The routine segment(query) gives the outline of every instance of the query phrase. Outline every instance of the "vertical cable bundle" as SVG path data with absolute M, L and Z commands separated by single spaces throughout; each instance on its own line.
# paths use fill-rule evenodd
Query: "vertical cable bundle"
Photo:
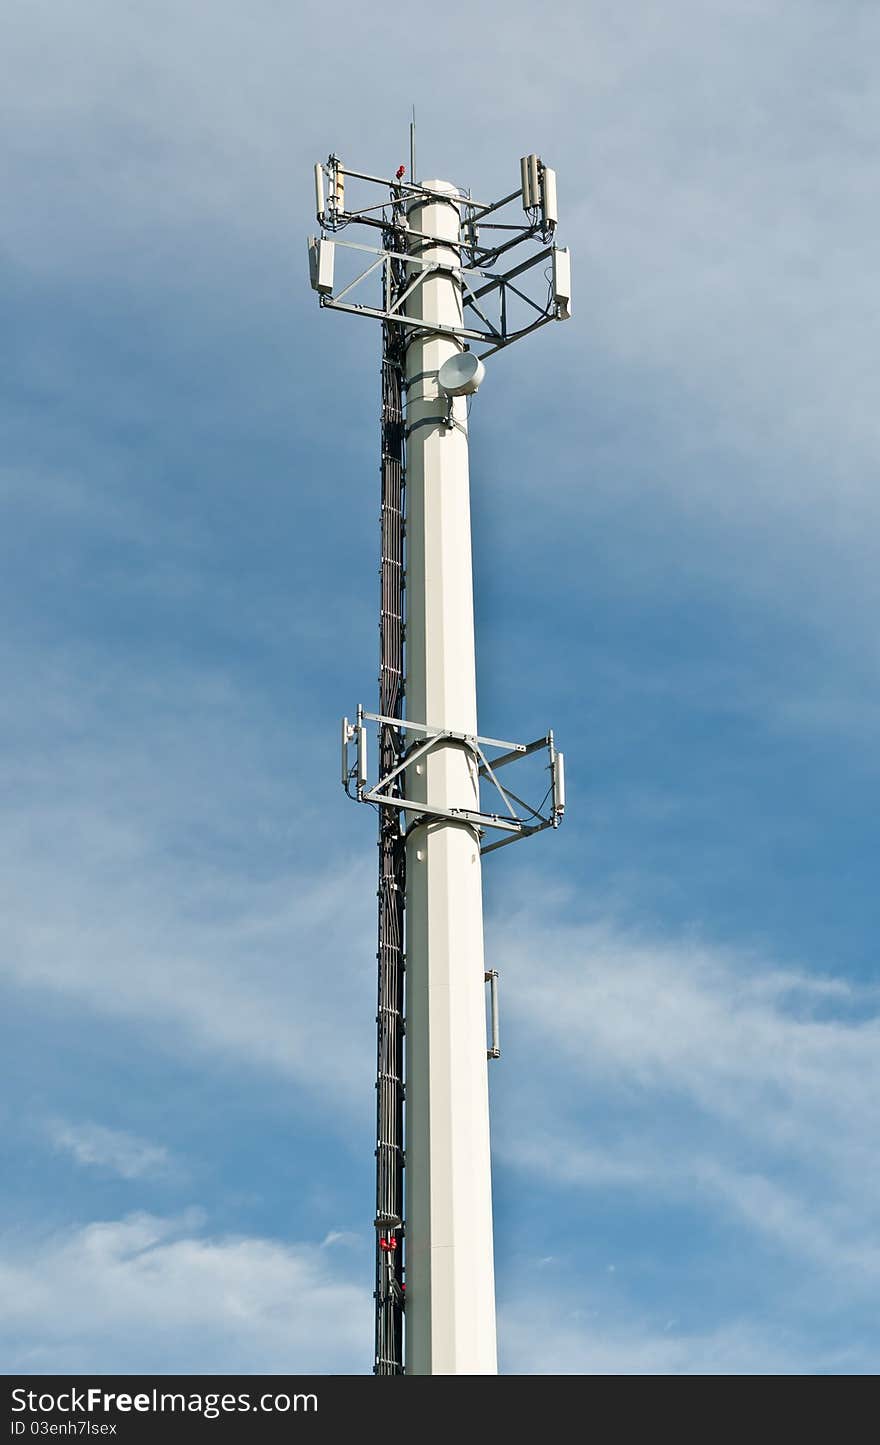
M 402 816 L 394 807 L 379 809 L 376 1213 L 376 1327 L 374 1372 L 379 1375 L 403 1374 L 403 1156 L 404 938 L 405 861 Z M 381 518 L 379 714 L 402 718 L 404 687 L 404 532 L 405 486 L 403 392 L 404 345 L 401 327 L 385 320 L 383 327 L 381 444 Z M 379 776 L 387 776 L 400 761 L 404 745 L 401 731 L 388 725 L 379 725 Z M 404 262 L 390 255 L 386 261 L 385 294 L 397 298 L 405 284 Z M 386 251 L 403 251 L 403 235 L 392 225 L 382 234 Z M 401 796 L 402 774 L 393 785 L 395 796 Z

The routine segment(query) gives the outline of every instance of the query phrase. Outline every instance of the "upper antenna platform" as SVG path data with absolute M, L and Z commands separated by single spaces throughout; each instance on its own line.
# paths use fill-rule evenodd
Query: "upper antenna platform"
M 444 182 L 416 182 L 412 155 L 409 180 L 399 173 L 390 179 L 352 170 L 334 155 L 315 167 L 315 202 L 321 236 L 309 238 L 312 282 L 321 306 L 375 318 L 404 331 L 452 335 L 470 349 L 463 355 L 486 357 L 552 321 L 570 316 L 570 265 L 568 249 L 557 246 L 557 176 L 536 154 L 522 158 L 518 188 L 499 200 L 487 204 Z M 429 321 L 421 314 L 421 287 L 430 274 L 452 274 L 462 285 L 463 316 L 457 326 Z M 436 241 L 436 237 L 419 231 L 419 206 L 453 197 L 459 216 L 458 238 L 444 238 L 444 260 L 426 260 L 420 241 Z M 351 225 L 379 230 L 378 247 L 341 237 Z M 516 261 L 508 254 L 524 243 L 538 243 L 530 255 Z M 469 395 L 483 378 L 474 371 L 469 389 L 444 391 L 449 395 Z M 390 276 L 405 267 L 406 284 L 391 286 Z M 375 191 L 353 195 L 364 186 L 385 191 L 377 200 Z M 360 258 L 362 270 L 352 264 Z

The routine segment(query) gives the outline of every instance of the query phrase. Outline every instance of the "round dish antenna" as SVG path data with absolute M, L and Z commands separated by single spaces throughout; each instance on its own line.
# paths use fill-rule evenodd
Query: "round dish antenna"
M 485 376 L 485 365 L 473 352 L 465 351 L 447 358 L 438 371 L 438 381 L 440 388 L 447 396 L 454 397 L 472 395 L 477 391 Z

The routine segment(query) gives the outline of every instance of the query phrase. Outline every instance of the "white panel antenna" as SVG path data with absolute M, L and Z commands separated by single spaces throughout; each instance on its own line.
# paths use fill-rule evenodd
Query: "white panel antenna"
M 554 247 L 552 261 L 552 291 L 558 319 L 569 319 L 571 314 L 571 286 L 570 253 L 568 248 Z
M 532 198 L 529 163 L 530 157 L 526 156 L 521 158 L 520 162 L 521 172 L 521 184 L 523 209 L 527 210 L 531 209 L 534 203 Z
M 557 190 L 556 181 L 556 171 L 544 166 L 542 174 L 542 207 L 545 226 L 549 228 L 555 228 L 558 222 Z
M 310 237 L 308 245 L 309 255 L 310 277 L 312 288 L 320 294 L 329 294 L 333 292 L 335 252 L 335 243 L 325 238 Z

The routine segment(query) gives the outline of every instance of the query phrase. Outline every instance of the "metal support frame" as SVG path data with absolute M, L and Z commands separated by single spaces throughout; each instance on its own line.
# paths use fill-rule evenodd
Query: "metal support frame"
M 344 168 L 333 155 L 321 169 L 330 185 L 330 204 L 323 202 L 323 184 L 317 216 L 325 240 L 332 236 L 334 247 L 363 252 L 372 258 L 366 268 L 335 293 L 321 286 L 318 303 L 324 308 L 368 317 L 414 332 L 427 329 L 435 333 L 453 335 L 467 345 L 481 346 L 480 357 L 488 357 L 554 320 L 568 318 L 571 298 L 558 299 L 550 279 L 543 296 L 533 297 L 511 283 L 547 261 L 555 275 L 555 256 L 562 249 L 555 246 L 556 219 L 541 219 L 532 207 L 519 223 L 487 222 L 485 218 L 522 199 L 521 188 L 488 205 L 464 195 L 454 198 L 461 215 L 458 266 L 420 260 L 406 244 L 422 234 L 410 226 L 404 210 L 419 198 L 449 203 L 450 196 L 410 181 L 392 180 Z M 468 324 L 455 327 L 428 322 L 403 308 L 430 275 L 439 272 L 453 275 L 461 282 L 465 310 L 471 313 Z M 356 180 L 388 189 L 388 198 L 374 204 L 345 209 L 345 181 Z M 380 305 L 348 300 L 381 266 L 385 280 Z M 339 239 L 338 233 L 353 223 L 382 230 L 382 247 Z M 491 269 L 519 244 L 538 240 L 543 248 L 507 271 L 496 272 Z M 514 295 L 536 314 L 526 325 L 509 325 L 509 294 Z M 495 245 L 480 245 L 478 238 L 481 229 L 512 232 L 509 238 Z M 391 296 L 390 279 L 397 264 L 406 262 L 406 278 Z M 482 304 L 492 298 L 498 305 L 497 321 L 490 318 Z M 389 214 L 396 218 L 396 229 L 389 229 Z M 472 264 L 462 264 L 466 255 Z
M 563 754 L 556 748 L 552 730 L 527 745 L 443 729 L 435 729 L 421 723 L 366 711 L 359 704 L 355 725 L 343 719 L 343 780 L 351 797 L 392 811 L 399 817 L 401 811 L 415 815 L 405 831 L 439 818 L 478 828 L 508 833 L 512 836 L 481 846 L 483 855 L 543 830 L 560 826 L 565 811 Z M 455 807 L 447 808 L 407 798 L 401 793 L 405 771 L 443 743 L 457 743 L 472 753 L 477 761 L 479 776 L 491 784 L 505 804 L 506 814 Z M 502 767 L 546 749 L 550 781 L 545 797 L 536 808 L 499 782 L 496 774 Z M 366 722 L 378 724 L 381 736 L 390 731 L 398 735 L 391 767 L 385 767 L 385 754 L 380 755 L 380 778 L 370 787 L 366 770 Z M 407 749 L 403 740 L 406 733 L 417 734 L 421 739 Z M 354 761 L 349 760 L 349 745 L 357 741 L 357 753 Z M 486 749 L 502 749 L 501 755 L 489 758 Z M 356 782 L 356 794 L 350 794 L 350 783 Z
M 411 330 L 429 329 L 436 333 L 453 335 L 462 341 L 482 344 L 481 358 L 489 356 L 554 320 L 563 319 L 559 303 L 551 295 L 541 304 L 512 284 L 513 279 L 522 275 L 544 262 L 551 262 L 558 247 L 548 246 L 508 272 L 496 276 L 482 268 L 460 267 L 408 257 L 409 268 L 418 267 L 418 274 L 410 279 L 402 295 L 392 304 L 374 306 L 345 300 L 380 267 L 402 259 L 399 253 L 336 239 L 333 244 L 338 248 L 365 252 L 376 258 L 336 294 L 320 293 L 319 302 L 322 307 L 368 317 Z M 473 312 L 483 324 L 456 327 L 426 322 L 422 317 L 403 314 L 398 308 L 417 291 L 428 276 L 435 273 L 449 274 L 461 279 L 465 309 Z M 511 329 L 508 323 L 508 292 L 513 293 L 536 313 L 537 319 L 524 326 Z M 497 295 L 499 315 L 497 324 L 488 317 L 479 302 L 493 294 Z M 483 279 L 484 284 L 475 288 L 467 281 L 470 277 Z

